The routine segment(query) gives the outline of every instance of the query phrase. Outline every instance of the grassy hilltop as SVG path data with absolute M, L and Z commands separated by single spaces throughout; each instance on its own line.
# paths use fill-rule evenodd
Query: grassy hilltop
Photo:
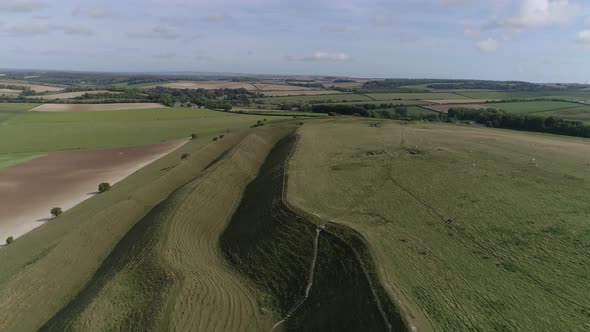
M 340 120 L 310 123 L 300 130 L 301 139 L 290 165 L 289 200 L 303 209 L 356 229 L 366 237 L 380 270 L 380 279 L 388 286 L 391 295 L 398 298 L 416 318 L 416 327 L 432 326 L 435 330 L 558 330 L 581 331 L 588 329 L 590 282 L 589 256 L 584 253 L 590 246 L 587 195 L 590 190 L 590 142 L 586 139 L 439 124 L 382 122 L 380 127 L 369 126 L 369 121 Z

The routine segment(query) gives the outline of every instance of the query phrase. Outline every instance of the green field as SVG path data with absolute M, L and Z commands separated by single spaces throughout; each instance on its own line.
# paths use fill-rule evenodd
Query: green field
M 288 199 L 295 205 L 326 220 L 346 225 L 359 231 L 367 240 L 380 271 L 379 276 L 391 295 L 402 303 L 405 314 L 419 330 L 460 331 L 585 331 L 589 329 L 590 287 L 590 258 L 584 248 L 590 248 L 590 230 L 587 194 L 590 190 L 590 140 L 584 139 L 443 124 L 412 123 L 401 125 L 391 121 L 382 121 L 382 127 L 369 127 L 369 121 L 339 119 L 306 124 L 299 132 L 301 139 L 290 162 Z
M 357 94 L 346 94 L 342 94 L 322 95 L 313 95 L 291 96 L 273 97 L 259 98 L 254 101 L 258 102 L 258 101 L 268 104 L 295 103 L 296 102 L 312 102 L 316 103 L 327 102 L 341 102 L 364 101 L 371 101 L 372 99 L 366 96 Z
M 486 103 L 485 106 L 502 110 L 513 113 L 529 114 L 539 116 L 552 116 L 572 120 L 586 122 L 590 122 L 590 106 L 583 106 L 577 103 L 553 101 L 533 101 L 529 102 L 499 103 Z
M 187 137 L 193 132 L 210 138 L 218 134 L 246 128 L 260 120 L 264 120 L 265 116 L 235 114 L 199 109 L 165 109 L 91 112 L 30 112 L 20 113 L 3 122 L 0 132 L 0 154 L 17 153 L 32 153 L 62 150 L 128 146 L 148 144 Z M 274 116 L 268 117 L 267 121 L 276 121 L 287 117 Z
M 31 103 L 0 103 L 0 112 L 16 112 L 27 111 L 40 105 L 41 104 Z
M 0 154 L 0 169 L 6 167 L 8 167 L 29 160 L 33 159 L 42 155 L 43 154 L 31 153 L 18 153 L 14 154 Z
M 577 121 L 581 121 L 590 124 L 590 105 L 588 106 L 581 106 L 573 108 L 562 109 L 557 111 L 550 111 L 535 113 L 535 115 L 544 116 L 553 116 L 562 118 L 568 120 Z
M 374 93 L 366 95 L 376 100 L 393 100 L 397 99 L 408 100 L 428 100 L 451 99 L 463 99 L 470 98 L 458 94 L 452 93 L 437 93 L 434 92 L 430 93 Z
M 558 111 L 563 109 L 578 108 L 580 107 L 580 104 L 567 102 L 551 101 L 532 101 L 530 102 L 499 103 L 486 103 L 485 106 L 498 109 L 504 110 L 508 112 L 515 113 L 536 113 L 550 111 Z
M 469 98 L 478 99 L 504 99 L 508 100 L 515 99 L 527 99 L 542 98 L 553 99 L 590 100 L 590 91 L 539 91 L 517 92 L 509 92 L 492 91 L 488 92 L 464 92 L 456 93 Z
M 375 101 L 371 100 L 369 101 L 347 102 L 339 102 L 336 104 L 349 105 L 359 105 L 370 104 L 379 105 L 384 103 L 387 104 L 391 103 L 395 104 L 412 105 L 424 105 L 429 103 L 427 102 L 426 102 L 418 100 L 381 100 Z

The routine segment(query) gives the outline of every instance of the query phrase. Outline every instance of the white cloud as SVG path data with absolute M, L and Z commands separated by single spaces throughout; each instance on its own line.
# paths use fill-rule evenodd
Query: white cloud
M 489 27 L 496 28 L 523 29 L 548 26 L 557 25 L 563 25 L 574 22 L 577 15 L 578 7 L 567 0 L 522 0 L 522 4 L 519 15 L 515 16 L 493 22 Z
M 581 31 L 578 33 L 577 42 L 583 45 L 585 45 L 590 46 L 590 30 L 583 30 L 585 31 Z
M 48 4 L 40 1 L 32 0 L 0 0 L 0 11 L 15 12 L 33 12 L 41 10 L 47 8 Z
M 479 50 L 483 52 L 493 52 L 497 50 L 499 45 L 497 40 L 490 38 L 488 38 L 488 39 L 477 42 L 476 45 Z
M 80 8 L 76 8 L 72 13 L 73 16 L 83 16 L 96 19 L 102 19 L 109 18 L 113 16 L 113 12 L 106 8 L 102 8 L 96 7 L 94 8 L 90 8 L 84 9 Z
M 169 39 L 167 40 L 176 39 L 180 36 L 175 30 L 163 25 L 158 25 L 148 32 L 134 33 L 129 33 L 128 36 L 132 38 L 155 39 Z
M 305 56 L 286 56 L 287 60 L 292 61 L 331 61 L 333 62 L 346 61 L 350 60 L 350 56 L 345 53 L 337 53 L 323 52 L 319 51 L 311 55 Z

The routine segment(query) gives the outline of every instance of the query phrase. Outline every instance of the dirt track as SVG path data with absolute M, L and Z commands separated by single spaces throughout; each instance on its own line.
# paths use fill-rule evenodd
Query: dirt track
M 0 239 L 1 243 L 9 236 L 18 237 L 48 221 L 49 211 L 52 207 L 61 207 L 64 211 L 93 196 L 99 183 L 103 182 L 116 183 L 144 166 L 183 145 L 187 140 L 179 140 L 158 144 L 135 147 L 57 152 L 0 170 Z

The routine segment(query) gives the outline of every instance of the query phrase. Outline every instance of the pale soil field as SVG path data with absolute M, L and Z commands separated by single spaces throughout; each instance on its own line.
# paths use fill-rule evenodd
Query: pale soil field
M 11 82 L 0 81 L 0 85 L 10 85 L 28 87 L 35 92 L 51 92 L 62 91 L 64 88 L 49 86 L 34 84 Z
M 121 92 L 116 92 L 104 90 L 93 90 L 91 91 L 82 91 L 72 92 L 53 94 L 48 95 L 30 96 L 27 98 L 44 99 L 69 99 L 82 96 L 82 95 L 87 94 L 101 94 L 108 93 L 117 94 Z
M 0 237 L 2 241 L 9 236 L 18 237 L 47 222 L 50 218 L 50 209 L 54 207 L 61 207 L 64 211 L 93 196 L 100 182 L 108 182 L 112 185 L 157 159 L 178 148 L 188 141 L 183 139 L 164 143 L 144 146 L 106 149 L 53 152 L 45 156 L 37 158 L 0 170 Z
M 287 91 L 284 90 L 280 91 L 263 91 L 263 95 L 273 97 L 283 96 L 287 96 L 308 95 L 319 95 L 332 94 L 330 95 L 339 94 L 343 92 L 332 90 L 291 90 Z
M 253 84 L 246 82 L 240 82 L 218 81 L 179 81 L 167 83 L 156 84 L 145 87 L 146 88 L 158 87 L 158 86 L 162 87 L 182 89 L 236 89 L 243 88 L 247 90 L 257 90 Z
M 369 127 L 370 120 L 332 119 L 307 123 L 298 130 L 301 137 L 289 166 L 288 201 L 322 218 L 353 227 L 365 237 L 376 261 L 380 279 L 393 298 L 399 300 L 411 323 L 420 330 L 459 331 L 589 331 L 590 285 L 590 235 L 588 195 L 590 191 L 590 140 L 553 135 L 435 123 L 380 121 L 381 127 Z
M 0 89 L 0 95 L 17 95 L 21 93 L 21 91 L 20 90 L 4 89 Z
M 104 111 L 129 110 L 167 108 L 166 106 L 155 103 L 117 103 L 115 104 L 44 104 L 34 108 L 30 111 L 43 112 L 81 112 Z
M 341 83 L 325 82 L 321 82 L 325 87 L 329 88 L 333 86 L 335 87 L 342 88 L 357 88 L 362 87 L 363 84 L 367 82 L 367 80 L 358 80 L 355 82 L 345 82 Z
M 258 90 L 263 91 L 314 91 L 318 89 L 299 86 L 289 85 L 284 84 L 264 83 L 254 83 L 251 85 L 254 85 Z
M 428 102 L 440 104 L 462 104 L 460 103 L 472 104 L 483 103 L 488 102 L 499 101 L 499 99 L 438 99 L 434 100 L 430 99 L 425 99 L 424 102 Z
M 472 104 L 446 104 L 442 105 L 429 105 L 427 106 L 425 105 L 421 107 L 434 111 L 444 113 L 448 113 L 449 109 L 453 108 L 457 108 L 478 109 L 483 109 L 488 108 L 484 105 Z

